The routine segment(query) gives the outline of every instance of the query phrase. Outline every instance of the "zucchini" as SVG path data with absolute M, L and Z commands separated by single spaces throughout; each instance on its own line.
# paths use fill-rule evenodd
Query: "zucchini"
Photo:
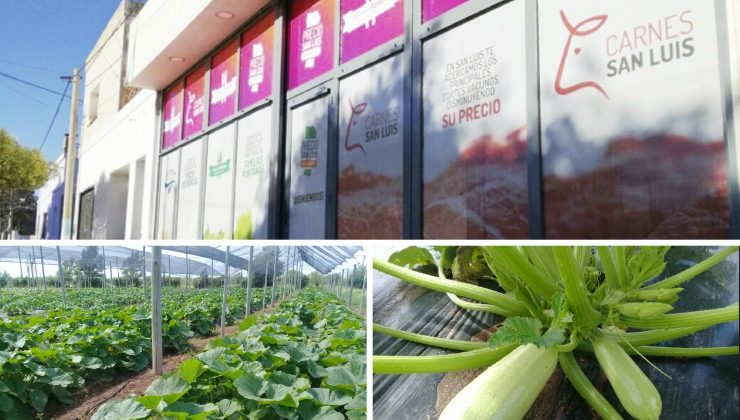
M 599 363 L 606 375 L 624 409 L 632 416 L 639 420 L 652 419 L 658 419 L 662 409 L 662 401 L 659 393 L 653 384 L 621 346 L 615 341 L 602 337 L 593 341 L 593 351 Z
M 557 363 L 558 353 L 550 349 L 539 348 L 532 344 L 520 346 L 496 363 L 488 368 L 454 397 L 441 413 L 439 420 L 467 420 L 520 419 L 525 415 L 544 387 L 554 370 Z

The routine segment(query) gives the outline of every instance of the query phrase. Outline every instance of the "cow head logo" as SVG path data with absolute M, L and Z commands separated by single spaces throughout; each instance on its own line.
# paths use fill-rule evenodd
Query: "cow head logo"
M 574 27 L 561 9 L 560 15 L 563 22 L 569 33 L 559 65 L 555 81 L 555 89 L 558 94 L 562 95 L 566 95 L 581 89 L 590 88 L 596 89 L 608 99 L 610 98 L 600 84 L 594 81 L 584 81 L 572 84 L 568 86 L 563 86 L 562 79 L 566 63 L 573 56 L 579 55 L 581 51 L 580 47 L 572 47 L 575 39 L 588 36 L 594 33 L 601 28 L 606 21 L 608 15 L 599 15 L 588 18 L 579 22 Z
M 350 135 L 352 127 L 358 122 L 354 119 L 365 111 L 367 107 L 367 103 L 363 102 L 355 106 L 352 103 L 351 99 L 349 99 L 349 104 L 351 111 L 351 115 L 347 129 L 345 137 L 345 148 L 348 153 L 354 149 L 360 149 L 365 156 L 366 153 L 362 144 L 349 144 Z

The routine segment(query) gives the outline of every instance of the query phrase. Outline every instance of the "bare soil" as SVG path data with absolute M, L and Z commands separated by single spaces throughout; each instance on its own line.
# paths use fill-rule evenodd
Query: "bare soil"
M 136 373 L 122 373 L 117 375 L 114 382 L 110 383 L 101 382 L 91 383 L 76 392 L 73 397 L 78 403 L 68 406 L 57 403 L 50 403 L 47 407 L 44 418 L 54 420 L 81 420 L 90 419 L 95 412 L 100 406 L 109 401 L 122 400 L 133 395 L 142 395 L 151 383 L 160 376 L 150 369 Z M 216 335 L 190 338 L 189 342 L 192 348 L 188 353 L 180 354 L 166 354 L 163 361 L 163 369 L 165 373 L 176 369 L 183 362 L 195 354 L 203 350 L 210 340 L 217 337 L 220 329 L 219 327 L 212 332 Z M 238 320 L 234 325 L 225 327 L 225 336 L 238 333 Z M 258 311 L 254 313 L 270 313 L 279 305 L 280 300 L 271 307 L 267 306 L 264 311 Z

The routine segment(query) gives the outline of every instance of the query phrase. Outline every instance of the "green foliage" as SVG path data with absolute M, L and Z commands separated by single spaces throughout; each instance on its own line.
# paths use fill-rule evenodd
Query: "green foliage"
M 253 234 L 253 229 L 252 214 L 251 209 L 249 212 L 243 213 L 238 217 L 237 222 L 235 229 L 234 235 L 234 239 L 243 239 L 245 240 L 254 239 Z
M 36 149 L 29 149 L 22 146 L 5 129 L 0 129 L 0 191 L 19 190 L 33 190 L 39 188 L 47 181 L 52 170 L 52 165 L 44 159 L 40 151 Z
M 136 412 L 137 418 L 245 418 L 239 414 L 249 413 L 249 419 L 291 418 L 296 419 L 364 419 L 366 406 L 365 322 L 327 292 L 320 289 L 311 287 L 304 290 L 294 299 L 284 303 L 274 312 L 252 320 L 237 336 L 214 339 L 207 345 L 206 350 L 181 364 L 177 371 L 152 383 L 144 395 L 127 399 L 124 407 L 122 402 L 110 402 L 101 407 L 93 419 L 113 418 L 117 413 Z

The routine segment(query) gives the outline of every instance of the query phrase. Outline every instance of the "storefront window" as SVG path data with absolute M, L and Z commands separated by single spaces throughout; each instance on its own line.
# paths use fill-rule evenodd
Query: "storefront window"
M 182 137 L 183 86 L 181 82 L 172 87 L 164 93 L 164 114 L 162 142 L 162 150 L 167 149 L 179 142 Z
M 292 110 L 290 162 L 290 189 L 289 238 L 294 239 L 313 239 L 325 237 L 326 202 L 328 125 L 329 100 L 327 95 Z
M 424 146 L 423 167 L 423 234 L 425 238 L 477 238 L 481 239 L 524 238 L 528 236 L 527 162 L 527 128 L 524 0 L 509 3 L 446 32 L 425 43 L 423 47 L 424 74 L 423 79 Z
M 184 107 L 185 111 L 184 118 L 183 138 L 187 138 L 203 129 L 204 111 L 204 101 L 205 79 L 206 69 L 204 65 L 185 78 L 185 103 Z
M 236 109 L 237 87 L 237 63 L 238 59 L 237 52 L 239 44 L 236 40 L 216 53 L 212 59 L 210 79 L 210 92 L 209 125 L 222 121 L 235 113 Z
M 274 29 L 272 16 L 268 15 L 244 33 L 241 38 L 240 98 L 239 103 L 240 109 L 244 109 L 257 102 L 270 96 L 272 91 Z
M 160 165 L 159 206 L 158 210 L 159 214 L 158 225 L 159 239 L 175 239 L 175 225 L 176 209 L 179 175 L 179 161 L 180 151 L 176 150 L 162 157 Z
M 335 0 L 296 0 L 291 3 L 291 14 L 289 44 L 288 88 L 292 89 L 327 72 L 333 68 L 334 60 L 334 16 Z
M 696 2 L 688 0 L 631 1 L 597 4 L 585 0 L 566 3 L 541 2 L 539 8 L 541 105 L 545 232 L 548 238 L 725 238 L 729 235 L 728 186 L 723 126 L 716 25 L 714 2 Z
M 370 2 L 363 0 L 341 0 L 341 61 L 346 62 L 391 40 L 403 34 L 404 28 L 404 9 L 402 0 L 378 0 Z
M 207 153 L 204 218 L 203 233 L 203 239 L 231 239 L 232 201 L 233 197 L 234 139 L 236 124 L 232 123 L 210 134 L 207 143 Z
M 191 143 L 181 149 L 181 153 L 179 177 L 179 184 L 177 220 L 177 239 L 200 239 L 200 221 L 202 197 L 201 193 L 202 181 L 202 162 L 204 141 L 199 140 Z
M 403 105 L 403 61 L 401 55 L 397 55 L 345 79 L 340 82 L 340 126 L 337 233 L 338 239 L 385 239 L 400 238 L 402 233 L 403 173 Z
M 424 23 L 439 16 L 461 4 L 465 3 L 469 0 L 422 0 L 422 22 Z
M 234 226 L 234 239 L 263 239 L 267 238 L 270 175 L 269 165 L 272 148 L 272 139 L 271 121 L 272 111 L 271 107 L 266 107 L 240 120 L 238 124 L 236 171 Z

